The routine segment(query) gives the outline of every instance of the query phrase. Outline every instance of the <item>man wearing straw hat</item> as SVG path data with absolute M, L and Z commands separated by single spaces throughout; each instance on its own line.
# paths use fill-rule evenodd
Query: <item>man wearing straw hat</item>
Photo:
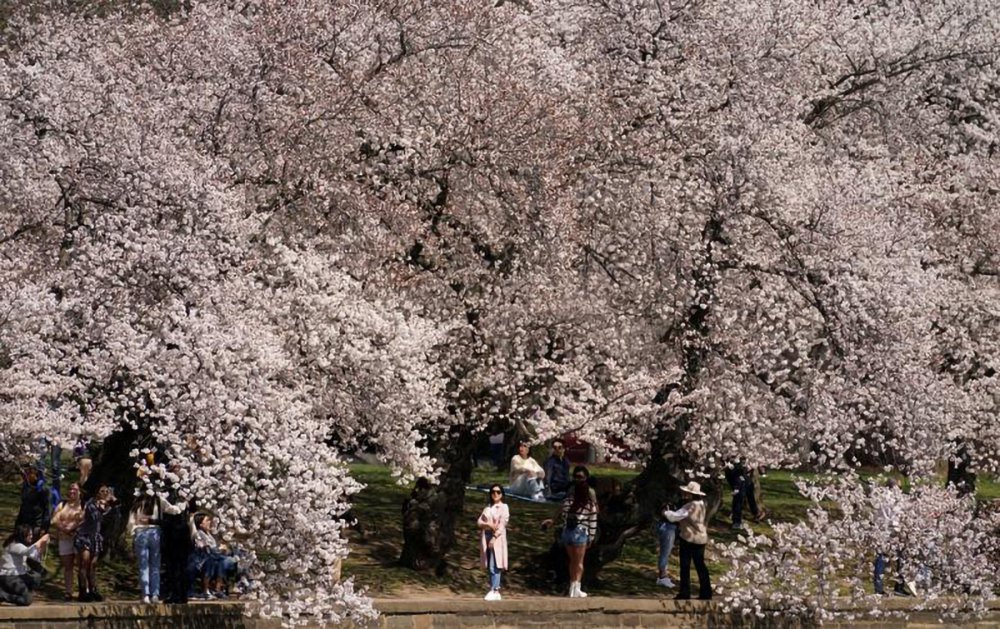
M 690 565 L 693 559 L 699 582 L 699 599 L 708 600 L 712 598 L 712 592 L 709 574 L 704 557 L 705 547 L 708 541 L 706 521 L 706 506 L 701 498 L 705 496 L 697 482 L 692 481 L 680 488 L 683 497 L 687 502 L 677 511 L 664 510 L 663 515 L 669 521 L 679 523 L 680 582 L 678 595 L 674 598 L 681 600 L 690 599 Z

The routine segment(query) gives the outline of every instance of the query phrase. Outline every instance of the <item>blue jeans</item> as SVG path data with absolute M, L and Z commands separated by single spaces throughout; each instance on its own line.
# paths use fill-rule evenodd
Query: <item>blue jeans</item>
M 659 542 L 659 555 L 658 562 L 659 576 L 665 576 L 668 562 L 675 540 L 677 532 L 677 523 L 665 522 L 660 521 L 656 527 L 656 531 Z
M 873 567 L 873 588 L 876 594 L 884 594 L 884 574 L 888 563 L 888 559 L 885 554 L 878 553 L 876 555 Z M 897 557 L 896 562 L 896 582 L 894 590 L 898 592 L 904 590 L 903 563 L 901 559 Z
M 501 570 L 497 567 L 495 555 L 495 551 L 492 549 L 488 549 L 487 553 L 488 573 L 491 590 L 499 590 L 501 582 Z
M 744 502 L 748 505 L 751 513 L 755 518 L 759 516 L 759 511 L 756 499 L 753 481 L 748 477 L 745 482 L 737 484 L 733 489 L 732 506 L 732 522 L 734 526 L 738 526 L 742 525 L 742 514 Z
M 583 546 L 587 544 L 589 540 L 589 533 L 586 527 L 578 525 L 578 526 L 571 528 L 564 528 L 561 539 L 563 545 Z
M 237 567 L 236 561 L 233 557 L 219 553 L 212 553 L 205 565 L 205 574 L 210 579 L 227 579 L 235 575 Z
M 134 550 L 138 561 L 140 586 L 143 596 L 160 597 L 161 532 L 159 527 L 145 527 L 137 530 L 134 541 Z

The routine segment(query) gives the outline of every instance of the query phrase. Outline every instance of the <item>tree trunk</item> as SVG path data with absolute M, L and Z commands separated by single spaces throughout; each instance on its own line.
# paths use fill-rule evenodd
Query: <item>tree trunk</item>
M 977 477 L 975 473 L 970 470 L 971 464 L 967 449 L 963 446 L 959 446 L 954 456 L 950 457 L 948 461 L 947 484 L 954 485 L 960 496 L 975 494 Z
M 117 501 L 117 509 L 106 515 L 102 525 L 102 534 L 105 540 L 105 552 L 109 552 L 118 557 L 123 556 L 125 549 L 123 542 L 127 521 L 134 499 L 133 495 L 138 481 L 133 458 L 130 453 L 134 448 L 141 448 L 151 443 L 151 437 L 147 430 L 136 430 L 129 422 L 122 422 L 118 430 L 105 438 L 94 454 L 94 466 L 86 484 L 81 488 L 85 499 L 94 495 L 101 485 L 106 485 L 113 489 Z
M 465 487 L 471 478 L 472 462 L 475 440 L 470 429 L 464 426 L 454 427 L 447 439 L 439 444 L 437 459 L 450 462 L 448 467 L 442 471 L 437 486 L 420 481 L 404 505 L 402 515 L 404 544 L 399 561 L 401 565 L 420 571 L 432 570 L 440 577 L 448 570 L 447 554 L 454 544 L 457 519 L 463 516 L 465 492 Z
M 640 534 L 655 525 L 664 506 L 679 507 L 683 501 L 678 488 L 690 481 L 684 470 L 693 467 L 693 462 L 687 460 L 678 447 L 650 461 L 638 476 L 619 491 L 598 484 L 598 494 L 600 506 L 599 531 L 597 539 L 585 557 L 585 583 L 589 584 L 597 581 L 603 567 L 620 557 L 623 548 L 628 539 Z M 710 521 L 721 505 L 723 494 L 723 486 L 710 476 L 699 483 L 706 494 L 706 521 Z
M 601 505 L 598 538 L 585 557 L 585 582 L 595 581 L 604 565 L 618 558 L 626 541 L 655 524 L 664 505 L 679 506 L 681 501 L 679 487 L 693 480 L 698 480 L 706 494 L 706 521 L 710 521 L 722 502 L 722 488 L 712 475 L 703 480 L 689 478 L 685 470 L 699 468 L 698 463 L 685 450 L 684 441 L 693 419 L 689 412 L 677 415 L 672 425 L 662 427 L 653 439 L 650 459 L 640 474 L 619 494 Z M 712 267 L 717 260 L 719 247 L 726 244 L 721 215 L 713 214 L 707 219 L 702 231 L 705 265 L 693 269 L 692 278 L 697 289 L 695 298 L 688 306 L 682 330 L 666 334 L 663 341 L 682 340 L 685 373 L 680 380 L 662 386 L 653 403 L 664 404 L 675 389 L 687 394 L 697 388 L 707 353 L 711 332 L 709 318 L 714 302 L 717 279 Z

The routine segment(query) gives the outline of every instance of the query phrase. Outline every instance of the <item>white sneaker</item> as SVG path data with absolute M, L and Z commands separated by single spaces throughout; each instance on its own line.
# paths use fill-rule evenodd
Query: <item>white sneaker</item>
M 675 587 L 675 583 L 668 577 L 661 577 L 656 580 L 656 584 L 664 587 L 671 588 Z
M 153 604 L 159 604 L 160 601 L 158 596 L 153 596 L 150 598 L 150 602 Z
M 580 598 L 585 598 L 589 595 L 587 593 L 582 591 L 578 585 L 577 587 L 576 596 Z
M 579 586 L 578 582 L 571 582 L 569 589 L 569 597 L 574 598 L 578 597 L 578 594 L 577 594 Z
M 148 596 L 143 596 L 142 601 L 143 604 L 149 604 L 151 601 L 149 596 L 147 595 Z

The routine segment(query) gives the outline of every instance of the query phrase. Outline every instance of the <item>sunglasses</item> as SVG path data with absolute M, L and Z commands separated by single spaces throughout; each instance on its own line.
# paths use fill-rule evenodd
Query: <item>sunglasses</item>
M 493 494 L 500 494 L 503 492 L 500 490 L 491 490 L 490 493 Z

